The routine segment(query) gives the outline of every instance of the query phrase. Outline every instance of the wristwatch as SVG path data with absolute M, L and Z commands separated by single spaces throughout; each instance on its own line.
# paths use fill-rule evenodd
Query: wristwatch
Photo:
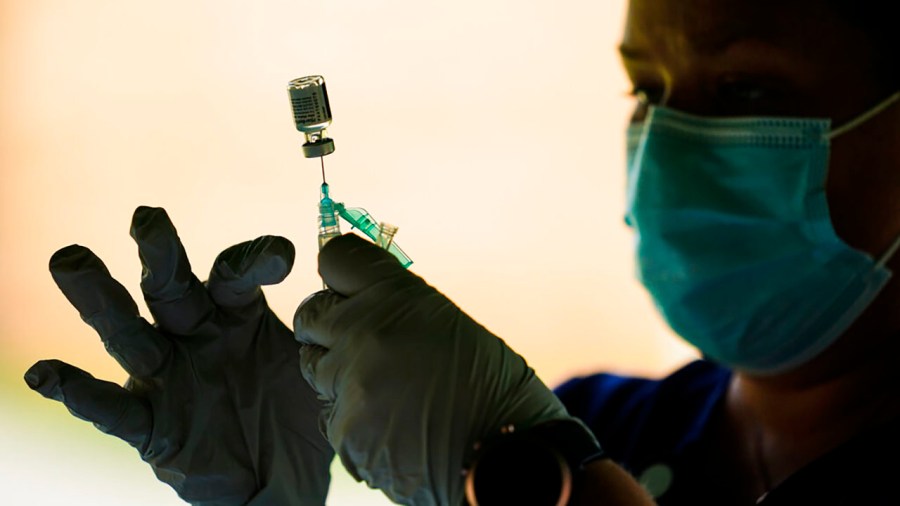
M 526 504 L 530 506 L 566 506 L 587 463 L 606 457 L 593 435 L 585 425 L 576 419 L 561 419 L 546 422 L 524 429 L 512 424 L 505 425 L 494 435 L 475 445 L 475 455 L 472 462 L 465 471 L 465 495 L 468 506 L 488 506 Z

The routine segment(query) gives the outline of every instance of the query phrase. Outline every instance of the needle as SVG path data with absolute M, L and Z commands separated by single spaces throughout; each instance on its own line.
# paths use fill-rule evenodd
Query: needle
M 321 156 L 320 158 L 322 175 L 323 179 L 323 184 L 326 184 L 325 172 L 324 161 L 324 156 Z

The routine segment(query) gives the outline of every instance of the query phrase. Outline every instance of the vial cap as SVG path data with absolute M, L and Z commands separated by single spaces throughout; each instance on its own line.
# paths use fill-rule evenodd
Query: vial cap
M 335 149 L 334 142 L 332 139 L 326 137 L 314 142 L 305 142 L 302 147 L 303 153 L 306 158 L 310 158 L 321 157 L 333 153 Z

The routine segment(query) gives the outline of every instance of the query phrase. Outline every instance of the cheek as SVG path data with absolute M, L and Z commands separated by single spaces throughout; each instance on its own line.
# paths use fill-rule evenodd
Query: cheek
M 845 134 L 847 139 L 839 138 L 833 143 L 826 185 L 826 191 L 832 223 L 838 236 L 853 247 L 867 252 L 878 258 L 900 233 L 900 157 L 895 146 L 867 141 L 863 129 Z

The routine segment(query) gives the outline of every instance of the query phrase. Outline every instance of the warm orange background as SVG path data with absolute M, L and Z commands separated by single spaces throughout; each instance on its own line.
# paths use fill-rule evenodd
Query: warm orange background
M 334 196 L 350 205 L 366 207 L 376 218 L 400 225 L 397 240 L 416 262 L 413 268 L 524 355 L 550 385 L 570 376 L 604 369 L 658 375 L 685 361 L 692 353 L 666 332 L 631 273 L 630 236 L 623 222 L 623 130 L 630 105 L 615 49 L 624 13 L 624 0 L 539 2 L 512 0 L 429 2 L 390 0 L 350 1 L 219 1 L 7 0 L 0 3 L 0 309 L 0 400 L 0 504 L 180 505 L 126 444 L 104 436 L 26 388 L 20 376 L 33 361 L 56 356 L 105 378 L 122 382 L 125 377 L 54 286 L 45 266 L 54 250 L 74 242 L 90 246 L 137 298 L 140 267 L 127 231 L 132 210 L 142 204 L 167 207 L 201 278 L 220 249 L 261 234 L 284 234 L 298 246 L 295 270 L 286 282 L 266 291 L 277 313 L 289 319 L 297 303 L 321 285 L 315 273 L 318 162 L 301 157 L 301 135 L 294 130 L 285 86 L 292 78 L 321 73 L 327 80 L 335 121 L 330 131 L 338 150 L 325 160 Z M 337 468 L 330 504 L 387 504 L 381 495 L 353 482 Z

